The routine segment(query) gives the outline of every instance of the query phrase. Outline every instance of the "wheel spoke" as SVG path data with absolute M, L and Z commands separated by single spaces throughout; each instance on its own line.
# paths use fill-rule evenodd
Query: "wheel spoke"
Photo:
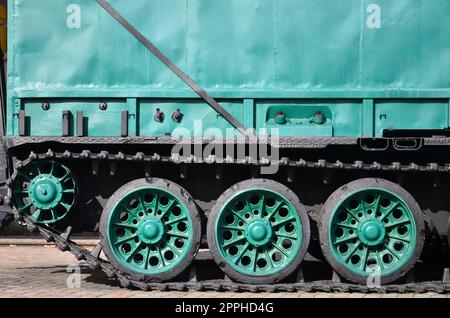
M 223 247 L 224 249 L 228 247 L 236 244 L 246 239 L 244 238 L 246 237 L 242 237 L 238 238 L 223 245 Z
M 245 223 L 247 223 L 247 219 L 246 221 L 245 218 L 242 217 L 239 213 L 232 210 L 230 210 L 233 214 L 234 215 L 239 218 L 239 219 Z
M 167 232 L 167 235 L 174 236 L 174 237 L 178 237 L 186 239 L 190 238 L 186 235 L 181 234 L 172 232 Z
M 173 248 L 169 242 L 168 241 L 166 245 L 178 258 L 180 254 L 179 253 L 176 249 Z
M 39 222 L 40 220 L 40 216 L 41 218 L 42 211 L 41 209 L 37 209 L 30 217 L 36 222 Z
M 391 224 L 387 224 L 386 227 L 386 228 L 390 228 L 398 226 L 404 224 L 412 222 L 409 220 L 404 220 L 402 221 L 395 222 Z
M 345 260 L 346 264 L 349 260 L 354 254 L 357 250 L 361 244 L 361 243 L 359 240 L 354 246 L 350 253 L 347 256 Z
M 66 173 L 63 177 L 59 178 L 60 182 L 63 183 L 70 177 L 70 173 L 68 172 L 66 172 Z
M 42 174 L 40 169 L 37 163 L 35 162 L 32 163 L 33 166 L 36 170 L 37 171 L 37 175 L 41 175 Z
M 384 245 L 389 252 L 397 258 L 397 260 L 400 260 L 400 258 L 394 250 L 390 248 L 388 244 L 384 243 Z
M 135 212 L 126 207 L 122 206 L 122 208 L 124 211 L 126 213 L 132 216 L 133 218 L 138 219 L 139 219 L 138 215 L 134 213 Z
M 61 201 L 62 202 L 59 202 L 61 206 L 63 206 L 68 212 L 70 210 L 71 206 L 70 205 L 66 203 Z
M 13 192 L 15 193 L 14 194 L 24 195 L 28 195 L 28 191 L 26 190 L 17 190 Z
M 144 200 L 142 198 L 140 194 L 138 194 L 137 197 L 138 197 L 139 205 L 145 214 L 149 214 L 147 212 L 146 205 L 144 204 Z
M 49 174 L 52 175 L 54 175 L 55 170 L 56 166 L 56 163 L 53 161 L 51 161 L 51 169 Z
M 285 238 L 295 240 L 299 239 L 295 236 L 293 236 L 286 234 L 278 232 L 276 232 L 275 235 L 276 236 Z
M 252 262 L 253 266 L 252 264 L 253 268 L 253 272 L 256 272 L 257 263 L 257 259 L 259 254 L 258 249 L 255 249 L 254 257 L 253 258 Z
M 25 211 L 25 210 L 29 209 L 32 205 L 31 201 L 30 203 L 29 201 L 27 204 L 20 208 L 19 207 L 19 212 Z
M 150 247 L 147 246 L 146 251 L 146 256 L 144 258 L 144 269 L 147 270 L 148 268 L 150 256 Z
M 184 221 L 188 219 L 187 216 L 183 216 L 178 218 L 165 223 L 165 225 L 170 225 L 181 222 L 182 221 Z
M 282 220 L 278 222 L 272 224 L 272 227 L 277 227 L 285 224 L 288 223 L 292 222 L 296 220 L 295 217 L 292 217 L 285 220 Z
M 258 203 L 258 207 L 257 210 L 259 211 L 259 215 L 262 219 L 265 205 L 265 196 L 264 192 L 261 196 L 260 200 L 261 200 L 259 204 Z
M 354 236 L 351 236 L 344 238 L 340 240 L 335 241 L 334 244 L 339 245 L 346 242 L 359 238 L 358 237 L 357 235 L 352 235 Z
M 54 209 L 50 209 L 51 214 L 53 219 L 57 219 L 57 217 L 56 213 Z
M 375 255 L 376 254 L 378 264 L 380 268 L 381 271 L 382 269 L 383 271 L 384 267 L 382 260 L 380 256 L 379 251 L 376 251 Z
M 139 248 L 141 244 L 140 242 L 139 244 L 137 244 L 134 248 L 134 250 L 133 248 L 128 256 L 127 255 L 126 261 L 129 262 L 130 260 L 135 254 Z
M 288 257 L 288 254 L 280 247 L 276 244 L 274 243 L 272 243 L 272 247 L 273 246 L 286 257 Z
M 368 209 L 367 208 L 364 198 L 361 196 L 359 200 L 360 201 L 360 205 L 362 208 L 365 216 L 365 213 L 366 215 Z
M 395 202 L 384 215 L 381 219 L 381 221 L 384 221 L 400 204 L 400 202 Z
M 362 266 L 363 266 L 362 270 L 365 271 L 366 269 L 369 252 L 369 249 L 366 247 L 365 246 L 364 255 L 362 259 Z
M 163 219 L 167 213 L 167 212 L 171 211 L 170 210 L 176 202 L 176 200 L 172 200 L 164 209 L 165 210 L 162 210 L 163 213 L 161 214 L 160 219 Z
M 274 268 L 274 264 L 273 264 L 272 260 L 269 255 L 267 249 L 265 249 L 265 251 L 264 251 L 266 256 L 266 260 L 267 260 L 270 266 L 270 268 L 274 269 L 272 268 Z
M 126 238 L 125 238 L 114 243 L 115 245 L 119 245 L 131 240 L 134 240 L 137 236 L 138 235 L 133 235 L 133 236 Z
M 275 214 L 283 203 L 283 201 L 277 201 L 274 206 L 275 207 L 273 207 L 269 209 L 273 212 L 269 213 L 269 215 L 265 218 L 268 220 L 270 220 L 273 215 L 275 215 Z
M 240 253 L 239 253 L 237 257 L 236 256 L 235 264 L 238 264 L 241 259 L 245 253 L 248 249 L 249 245 L 248 241 L 244 246 L 244 247 Z
M 154 211 L 154 213 L 156 213 L 159 207 L 159 193 L 155 193 L 154 200 L 153 199 L 154 205 L 153 203 L 154 207 L 153 205 Z
M 352 210 L 347 207 L 345 209 L 359 224 L 360 220 L 353 212 Z
M 401 241 L 406 243 L 410 243 L 410 240 L 407 238 L 403 238 L 395 235 L 389 234 L 388 237 L 392 239 Z
M 381 199 L 381 195 L 380 193 L 377 197 L 377 198 L 375 202 L 375 208 L 373 209 L 373 213 L 375 216 L 378 211 Z
M 163 264 L 163 266 L 166 266 L 166 263 L 163 257 L 161 250 L 159 246 L 156 247 L 156 248 L 160 259 Z
M 229 226 L 224 226 L 221 228 L 225 230 L 238 231 L 244 231 L 244 228 L 243 227 Z
M 118 222 L 113 224 L 116 226 L 132 229 L 137 229 L 137 226 L 125 223 L 122 223 Z
M 335 223 L 334 225 L 340 227 L 342 227 L 350 229 L 357 230 L 357 227 L 350 225 L 338 222 L 339 223 Z

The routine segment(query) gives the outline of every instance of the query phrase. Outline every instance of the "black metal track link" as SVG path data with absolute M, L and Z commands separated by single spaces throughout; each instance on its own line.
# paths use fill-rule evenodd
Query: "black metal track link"
M 328 293 L 339 292 L 380 293 L 423 293 L 430 292 L 442 294 L 450 293 L 450 284 L 435 281 L 415 283 L 386 285 L 379 287 L 371 287 L 341 282 L 323 281 L 292 283 L 285 283 L 270 285 L 253 285 L 236 283 L 228 280 L 175 282 L 159 283 L 133 280 L 128 275 L 117 270 L 107 261 L 100 258 L 92 252 L 80 246 L 52 228 L 34 223 L 27 217 L 21 214 L 13 204 L 11 187 L 21 168 L 36 160 L 53 159 L 114 160 L 140 162 L 209 163 L 265 165 L 270 163 L 265 161 L 254 161 L 249 158 L 242 160 L 231 159 L 217 162 L 210 158 L 206 160 L 200 160 L 196 158 L 185 159 L 170 157 L 164 157 L 157 154 L 150 156 L 140 153 L 131 156 L 122 153 L 110 154 L 105 151 L 98 153 L 93 153 L 86 151 L 75 153 L 67 151 L 63 153 L 54 152 L 50 149 L 47 153 L 38 154 L 31 152 L 27 160 L 16 162 L 12 176 L 7 180 L 8 190 L 7 203 L 12 206 L 15 219 L 32 231 L 38 230 L 42 237 L 48 242 L 54 242 L 59 249 L 64 252 L 69 251 L 80 261 L 86 261 L 90 268 L 94 270 L 102 270 L 108 278 L 118 280 L 124 288 L 136 288 L 146 291 L 154 290 L 165 291 L 179 291 L 194 290 L 198 291 L 245 292 L 257 293 L 262 292 L 324 292 Z M 286 158 L 279 160 L 280 165 L 297 167 L 314 168 L 360 170 L 405 171 L 450 172 L 450 164 L 440 165 L 433 163 L 424 166 L 415 164 L 405 165 L 395 162 L 390 165 L 382 165 L 377 163 L 369 164 L 359 161 L 349 164 L 339 162 L 331 163 L 321 160 L 316 162 L 298 161 L 290 161 Z

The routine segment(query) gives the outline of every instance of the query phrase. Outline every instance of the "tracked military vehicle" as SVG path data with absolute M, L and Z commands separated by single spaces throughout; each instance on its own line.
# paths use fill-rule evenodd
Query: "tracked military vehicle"
M 420 262 L 428 262 L 443 272 L 448 265 L 450 166 L 450 39 L 448 35 L 450 3 L 443 0 L 419 1 L 237 0 L 122 1 L 116 0 L 9 0 L 8 103 L 2 110 L 3 145 L 2 152 L 3 208 L 31 230 L 38 230 L 45 238 L 127 286 L 167 289 L 292 290 L 307 288 L 367 290 L 369 281 L 379 279 L 380 289 L 449 290 L 448 283 L 405 284 L 405 276 Z M 332 268 L 336 280 L 327 282 L 302 282 L 301 268 L 308 252 Z M 208 251 L 225 278 L 214 283 L 198 280 L 194 262 L 200 248 Z M 71 232 L 98 232 L 101 240 L 92 252 L 71 241 Z

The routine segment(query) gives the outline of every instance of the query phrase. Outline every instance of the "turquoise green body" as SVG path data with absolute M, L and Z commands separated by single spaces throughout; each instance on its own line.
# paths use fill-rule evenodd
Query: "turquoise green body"
M 385 129 L 444 129 L 450 127 L 450 18 L 450 2 L 446 0 L 348 0 L 344 1 L 320 0 L 109 0 L 115 8 L 177 65 L 197 82 L 248 128 L 264 129 L 278 127 L 282 136 L 382 137 Z M 173 134 L 176 128 L 186 128 L 193 136 L 203 135 L 208 128 L 215 127 L 223 132 L 231 126 L 148 51 L 93 0 L 9 0 L 8 113 L 7 135 L 19 135 L 19 110 L 25 111 L 27 136 L 62 136 L 62 111 L 83 111 L 85 136 L 121 136 L 121 113 L 128 110 L 129 136 L 159 137 Z M 286 113 L 286 124 L 275 124 L 274 115 L 280 111 Z M 315 123 L 310 119 L 318 110 L 325 115 L 325 123 Z M 171 114 L 179 108 L 183 116 L 180 122 L 171 121 Z M 157 122 L 153 117 L 158 107 L 165 115 L 165 121 Z M 72 119 L 69 135 L 76 135 L 76 120 Z M 98 104 L 106 101 L 109 107 L 100 111 Z M 41 109 L 42 102 L 50 102 L 50 110 Z

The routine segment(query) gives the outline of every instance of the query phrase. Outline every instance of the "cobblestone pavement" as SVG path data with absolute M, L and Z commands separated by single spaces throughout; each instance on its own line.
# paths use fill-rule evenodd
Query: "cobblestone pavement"
M 56 297 L 71 298 L 75 297 L 104 298 L 198 298 L 316 298 L 353 298 L 357 297 L 372 298 L 401 298 L 405 297 L 426 298 L 450 298 L 450 296 L 440 295 L 431 293 L 421 294 L 388 294 L 384 295 L 368 294 L 354 294 L 336 293 L 332 294 L 322 293 L 281 293 L 271 294 L 261 293 L 257 294 L 247 293 L 238 293 L 198 292 L 194 291 L 184 292 L 145 292 L 137 290 L 129 290 L 119 287 L 116 282 L 108 280 L 101 272 L 91 270 L 82 262 L 78 263 L 71 253 L 63 253 L 53 246 L 0 246 L 0 298 L 34 297 Z M 69 265 L 79 265 L 81 273 L 80 288 L 68 288 L 67 281 L 76 282 L 70 272 Z

